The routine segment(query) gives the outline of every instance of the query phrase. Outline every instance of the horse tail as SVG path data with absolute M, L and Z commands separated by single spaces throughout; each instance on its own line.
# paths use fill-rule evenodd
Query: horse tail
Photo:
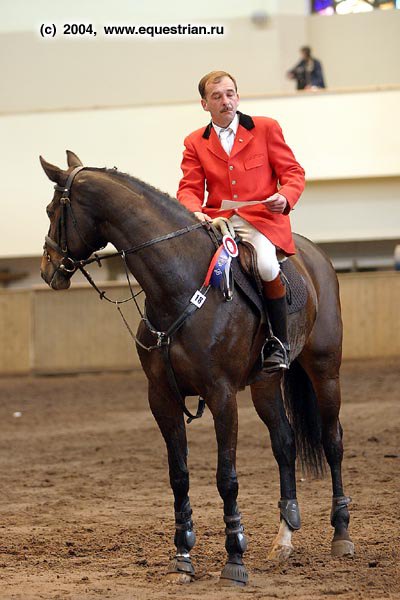
M 285 408 L 295 436 L 297 455 L 304 473 L 308 473 L 315 477 L 322 477 L 326 471 L 322 441 L 322 429 L 320 413 L 314 388 L 307 374 L 296 359 L 291 365 L 289 370 L 285 372 L 283 385 Z

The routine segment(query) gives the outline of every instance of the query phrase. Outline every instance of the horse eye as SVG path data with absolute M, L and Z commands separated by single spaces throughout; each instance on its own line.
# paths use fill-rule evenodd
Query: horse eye
M 46 212 L 48 217 L 51 218 L 53 216 L 54 212 L 51 208 L 47 207 L 46 208 Z

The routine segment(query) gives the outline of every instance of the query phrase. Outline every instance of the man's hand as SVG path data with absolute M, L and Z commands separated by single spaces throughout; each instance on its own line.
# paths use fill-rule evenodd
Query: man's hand
M 202 212 L 194 212 L 194 214 L 199 221 L 203 222 L 207 221 L 212 222 L 212 218 L 210 217 L 206 214 Z
M 284 211 L 287 205 L 287 200 L 282 194 L 276 193 L 270 197 L 266 199 L 266 203 L 265 204 L 266 206 L 271 212 L 278 213 L 282 214 Z

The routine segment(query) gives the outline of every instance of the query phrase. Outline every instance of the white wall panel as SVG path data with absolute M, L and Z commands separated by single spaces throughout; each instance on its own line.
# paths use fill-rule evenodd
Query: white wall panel
M 184 135 L 208 122 L 208 116 L 197 103 L 159 107 L 60 112 L 0 117 L 1 159 L 0 199 L 2 214 L 0 256 L 38 256 L 48 224 L 44 208 L 53 195 L 52 185 L 42 171 L 38 158 L 41 153 L 48 161 L 66 167 L 65 149 L 74 150 L 88 166 L 115 166 L 175 195 L 180 175 L 180 165 Z M 301 203 L 293 216 L 298 230 L 318 239 L 343 239 L 343 225 L 340 218 L 334 219 L 331 206 L 343 206 L 343 211 L 361 215 L 344 234 L 355 239 L 392 237 L 400 222 L 398 180 L 400 173 L 400 123 L 396 112 L 400 102 L 400 90 L 381 92 L 294 96 L 243 101 L 241 107 L 244 112 L 277 118 L 281 123 L 288 141 L 306 170 L 308 179 L 315 181 L 353 179 L 363 179 L 358 183 L 340 183 L 336 192 L 332 182 L 314 192 L 311 186 L 304 196 L 304 213 Z M 323 223 L 323 237 L 316 236 L 314 221 Z M 372 186 L 364 180 L 372 177 L 381 180 Z M 309 220 L 309 210 L 319 218 Z

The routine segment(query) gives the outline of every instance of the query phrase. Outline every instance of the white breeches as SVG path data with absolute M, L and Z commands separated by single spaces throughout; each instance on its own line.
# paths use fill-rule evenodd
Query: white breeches
M 276 248 L 268 238 L 255 228 L 248 222 L 240 217 L 235 213 L 229 220 L 236 232 L 244 241 L 249 243 L 255 248 L 257 257 L 257 264 L 260 276 L 263 281 L 272 281 L 278 276 L 280 269 L 279 263 L 276 254 Z

